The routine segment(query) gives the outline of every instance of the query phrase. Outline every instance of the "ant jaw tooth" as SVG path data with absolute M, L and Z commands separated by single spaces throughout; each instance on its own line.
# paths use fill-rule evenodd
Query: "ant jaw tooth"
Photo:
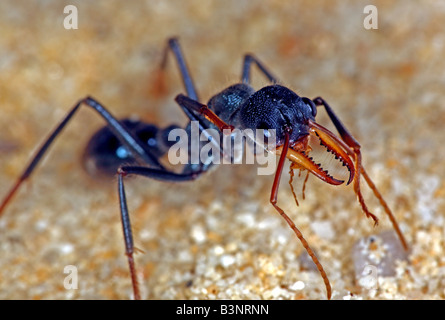
M 306 169 L 320 179 L 327 183 L 334 185 L 341 185 L 345 181 L 336 179 L 328 174 L 327 170 L 323 170 L 323 169 L 320 165 L 316 163 L 303 152 L 301 151 L 297 151 L 289 147 L 286 157 L 291 161 L 296 164 L 300 167 Z M 276 148 L 277 154 L 281 154 L 282 150 L 282 147 Z
M 352 151 L 348 147 L 343 141 L 327 129 L 320 125 L 315 122 L 311 121 L 310 124 L 310 134 L 315 135 L 319 140 L 321 145 L 326 148 L 327 151 L 334 155 L 335 159 L 339 161 L 342 165 L 346 167 L 349 173 L 349 178 L 347 182 L 348 186 L 352 182 L 355 176 L 356 172 L 354 164 L 351 158 Z

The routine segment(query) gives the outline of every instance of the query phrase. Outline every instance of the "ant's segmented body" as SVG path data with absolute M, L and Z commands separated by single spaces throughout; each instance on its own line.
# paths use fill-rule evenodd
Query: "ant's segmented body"
M 277 204 L 279 183 L 286 158 L 291 161 L 291 170 L 295 169 L 306 170 L 325 182 L 334 185 L 343 184 L 344 180 L 336 178 L 312 159 L 309 137 L 317 139 L 327 152 L 332 153 L 337 161 L 348 170 L 349 175 L 346 184 L 352 183 L 363 212 L 377 223 L 378 219 L 368 210 L 360 190 L 360 178 L 363 177 L 385 210 L 406 250 L 407 244 L 391 211 L 363 167 L 361 159 L 360 145 L 349 132 L 325 100 L 320 97 L 313 99 L 298 96 L 295 92 L 279 84 L 277 80 L 259 60 L 252 55 L 245 55 L 243 63 L 241 82 L 233 85 L 212 97 L 206 105 L 199 102 L 199 98 L 177 39 L 171 38 L 165 50 L 157 81 L 161 81 L 167 60 L 167 55 L 171 51 L 174 55 L 180 71 L 187 95 L 179 94 L 175 99 L 190 121 L 184 131 L 190 133 L 192 123 L 198 123 L 199 132 L 204 134 L 211 129 L 217 129 L 227 134 L 237 130 L 264 130 L 265 137 L 270 137 L 270 131 L 274 131 L 275 143 L 272 148 L 262 144 L 266 151 L 278 155 L 279 159 L 271 192 L 270 202 L 292 229 L 316 265 L 325 283 L 328 298 L 331 298 L 331 287 L 327 275 L 320 262 L 299 230 L 288 216 Z M 90 171 L 97 171 L 107 173 L 117 173 L 120 210 L 126 250 L 135 299 L 140 299 L 140 294 L 133 255 L 135 250 L 124 185 L 124 177 L 130 175 L 144 176 L 156 180 L 177 182 L 194 180 L 209 170 L 213 163 L 201 160 L 197 163 L 187 163 L 179 173 L 166 168 L 159 159 L 176 143 L 169 138 L 169 134 L 180 127 L 172 126 L 162 129 L 154 125 L 126 119 L 119 121 L 114 117 L 96 100 L 89 96 L 77 102 L 71 110 L 43 144 L 0 205 L 0 216 L 19 187 L 31 174 L 50 146 L 82 104 L 93 109 L 107 122 L 107 126 L 97 132 L 90 141 L 84 156 L 86 168 Z M 250 86 L 250 71 L 253 62 L 272 84 L 257 91 Z M 339 134 L 339 137 L 316 122 L 317 107 L 323 106 Z M 221 142 L 216 139 L 210 139 L 223 156 L 231 158 L 223 148 Z

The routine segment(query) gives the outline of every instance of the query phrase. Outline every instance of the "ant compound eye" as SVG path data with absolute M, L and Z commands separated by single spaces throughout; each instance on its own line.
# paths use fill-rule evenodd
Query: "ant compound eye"
M 301 99 L 304 101 L 303 102 L 307 105 L 311 113 L 314 117 L 317 115 L 317 108 L 313 101 L 311 99 L 305 97 Z

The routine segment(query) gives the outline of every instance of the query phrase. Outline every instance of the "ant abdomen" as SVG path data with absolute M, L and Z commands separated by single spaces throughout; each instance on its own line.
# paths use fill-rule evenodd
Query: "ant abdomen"
M 143 162 L 138 160 L 120 140 L 115 135 L 108 126 L 104 126 L 94 134 L 88 143 L 83 156 L 83 163 L 84 167 L 88 173 L 94 176 L 114 176 L 121 165 L 130 165 L 143 164 Z M 162 157 L 168 150 L 174 141 L 168 141 L 168 135 L 171 130 L 179 127 L 174 125 L 161 129 L 155 125 L 132 119 L 125 119 L 120 121 L 123 126 L 137 138 L 140 140 L 142 146 L 158 159 Z

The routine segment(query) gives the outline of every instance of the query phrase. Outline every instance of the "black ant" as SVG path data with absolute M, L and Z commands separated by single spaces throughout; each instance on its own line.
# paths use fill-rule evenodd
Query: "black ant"
M 277 80 L 255 56 L 250 54 L 245 55 L 242 67 L 241 82 L 233 85 L 212 97 L 207 105 L 200 103 L 197 92 L 177 39 L 170 38 L 164 52 L 158 79 L 162 79 L 169 50 L 174 54 L 187 95 L 181 94 L 177 95 L 175 100 L 189 119 L 188 131 L 192 122 L 198 123 L 200 132 L 215 128 L 229 133 L 236 129 L 251 129 L 276 130 L 276 147 L 271 151 L 280 157 L 275 174 L 270 197 L 270 202 L 294 232 L 317 267 L 325 283 L 328 300 L 332 292 L 327 275 L 320 262 L 298 228 L 283 210 L 277 205 L 279 182 L 286 158 L 291 161 L 291 169 L 307 170 L 323 181 L 333 185 L 339 185 L 345 182 L 332 176 L 309 156 L 311 149 L 309 142 L 309 136 L 316 137 L 319 141 L 349 172 L 348 184 L 352 183 L 363 212 L 377 224 L 378 218 L 368 210 L 360 189 L 360 178 L 363 177 L 386 212 L 405 249 L 407 244 L 390 209 L 363 167 L 360 146 L 324 99 L 320 97 L 313 99 L 301 97 L 286 87 L 279 85 Z M 135 299 L 140 299 L 140 294 L 133 255 L 135 250 L 124 185 L 124 177 L 131 175 L 144 176 L 156 180 L 177 182 L 195 180 L 210 169 L 213 164 L 201 160 L 198 164 L 188 164 L 178 173 L 164 167 L 160 161 L 174 142 L 168 140 L 168 135 L 177 125 L 161 129 L 154 125 L 126 119 L 121 121 L 112 116 L 102 104 L 92 97 L 87 97 L 78 101 L 61 122 L 44 142 L 2 202 L 0 208 L 0 215 L 22 183 L 29 177 L 50 146 L 79 108 L 84 105 L 93 109 L 107 122 L 107 126 L 97 132 L 90 141 L 85 154 L 86 166 L 108 173 L 117 173 L 120 210 L 125 246 Z M 250 86 L 250 71 L 254 63 L 272 84 L 257 91 Z M 339 133 L 339 137 L 315 121 L 318 106 L 323 107 Z M 213 141 L 224 156 L 224 151 L 220 143 L 214 139 Z

